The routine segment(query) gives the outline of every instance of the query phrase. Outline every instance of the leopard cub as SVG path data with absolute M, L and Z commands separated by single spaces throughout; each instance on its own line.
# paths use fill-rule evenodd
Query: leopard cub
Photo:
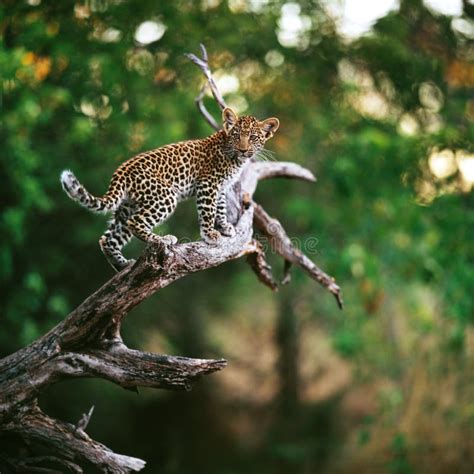
M 208 243 L 216 243 L 222 235 L 233 236 L 236 230 L 226 219 L 226 189 L 237 180 L 244 163 L 265 147 L 265 142 L 273 136 L 279 126 L 279 120 L 273 117 L 260 122 L 253 116 L 238 117 L 229 107 L 223 110 L 223 129 L 206 138 L 186 141 L 168 145 L 140 154 L 124 162 L 113 174 L 109 188 L 103 197 L 95 197 L 86 190 L 71 171 L 67 170 L 60 175 L 63 188 L 70 198 L 92 211 L 101 212 L 113 211 L 114 215 L 108 228 L 98 242 L 109 263 L 118 271 L 129 263 L 121 252 L 122 247 L 134 236 L 146 242 L 165 239 L 172 243 L 177 242 L 174 236 L 160 237 L 152 232 L 154 227 L 162 223 L 171 216 L 179 201 L 196 196 L 201 237 Z

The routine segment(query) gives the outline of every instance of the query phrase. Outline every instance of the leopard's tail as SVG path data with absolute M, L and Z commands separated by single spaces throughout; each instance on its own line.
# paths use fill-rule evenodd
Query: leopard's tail
M 119 182 L 112 180 L 109 188 L 106 194 L 101 197 L 96 197 L 89 193 L 70 170 L 66 170 L 62 172 L 60 179 L 63 189 L 70 198 L 90 210 L 97 212 L 104 212 L 116 210 L 122 201 L 124 196 L 123 190 Z

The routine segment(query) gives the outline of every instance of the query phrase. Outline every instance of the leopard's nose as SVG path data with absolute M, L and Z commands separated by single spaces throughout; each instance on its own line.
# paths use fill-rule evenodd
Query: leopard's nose
M 242 149 L 244 148 L 238 148 L 237 150 L 242 153 L 246 153 L 248 150 L 248 148 Z

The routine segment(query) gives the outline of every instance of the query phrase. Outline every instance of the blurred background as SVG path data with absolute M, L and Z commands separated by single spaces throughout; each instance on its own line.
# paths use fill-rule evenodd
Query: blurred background
M 179 280 L 135 309 L 124 321 L 124 339 L 129 346 L 160 353 L 229 359 L 228 368 L 199 382 L 190 393 L 142 390 L 139 396 L 101 380 L 71 381 L 53 386 L 39 401 L 47 413 L 73 423 L 92 405 L 96 405 L 88 433 L 118 452 L 144 458 L 149 473 L 429 473 L 471 473 L 474 466 L 474 272 L 474 125 L 474 3 L 470 0 L 289 1 L 269 0 L 81 1 L 3 0 L 0 9 L 1 138 L 0 355 L 5 356 L 39 337 L 114 274 L 97 246 L 107 218 L 91 214 L 68 199 L 59 186 L 59 173 L 70 167 L 93 194 L 104 194 L 112 172 L 121 162 L 139 152 L 171 142 L 209 135 L 212 131 L 195 109 L 194 99 L 204 81 L 200 71 L 182 55 L 206 44 L 220 89 L 237 113 L 279 117 L 282 126 L 269 146 L 277 160 L 295 161 L 315 172 L 317 184 L 275 180 L 261 183 L 255 198 L 284 224 L 297 245 L 341 284 L 347 306 L 340 312 L 332 296 L 296 269 L 291 284 L 274 294 L 260 284 L 243 260 Z M 160 232 L 197 240 L 198 228 L 194 202 L 183 203 Z M 139 255 L 143 246 L 135 241 L 125 251 L 130 256 Z M 282 273 L 282 261 L 270 255 L 276 275 Z M 217 105 L 208 96 L 206 106 L 219 118 Z

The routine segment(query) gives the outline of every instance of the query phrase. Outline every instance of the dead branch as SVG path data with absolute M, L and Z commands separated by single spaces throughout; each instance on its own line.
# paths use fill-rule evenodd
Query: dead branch
M 310 171 L 294 163 L 278 162 L 249 162 L 242 172 L 240 180 L 228 193 L 228 219 L 235 225 L 236 235 L 231 238 L 223 237 L 217 245 L 195 242 L 172 245 L 161 243 L 149 244 L 139 259 L 114 276 L 80 305 L 59 324 L 33 343 L 0 361 L 0 436 L 20 436 L 25 442 L 38 443 L 48 448 L 52 455 L 17 459 L 0 457 L 7 467 L 16 466 L 29 472 L 58 472 L 40 465 L 56 463 L 73 472 L 82 472 L 78 463 L 89 462 L 104 472 L 124 473 L 141 470 L 146 463 L 142 460 L 114 453 L 107 447 L 89 437 L 85 431 L 92 414 L 92 409 L 81 417 L 77 425 L 49 418 L 37 405 L 37 396 L 48 386 L 68 378 L 96 377 L 108 380 L 128 390 L 136 390 L 141 386 L 170 389 L 188 390 L 193 382 L 204 375 L 223 369 L 227 363 L 224 359 L 208 360 L 155 354 L 128 348 L 121 339 L 121 326 L 123 319 L 131 309 L 159 290 L 190 274 L 245 256 L 260 280 L 275 291 L 277 286 L 265 257 L 263 247 L 254 238 L 254 225 L 266 236 L 272 247 L 286 261 L 285 281 L 289 272 L 288 262 L 301 268 L 335 295 L 341 306 L 342 302 L 339 288 L 332 279 L 293 246 L 280 223 L 269 217 L 262 207 L 254 203 L 253 195 L 260 180 L 277 177 L 294 178 L 314 182 L 315 178 Z M 190 59 L 202 69 L 221 108 L 226 106 L 210 73 L 206 49 L 201 45 L 202 59 L 189 55 Z M 212 123 L 203 111 L 204 107 L 201 111 L 208 122 Z M 197 98 L 202 102 L 202 92 Z
M 195 102 L 199 111 L 214 130 L 218 131 L 221 127 L 218 124 L 214 118 L 209 112 L 205 106 L 203 101 L 207 87 L 205 84 L 201 89 L 201 90 L 198 96 L 196 97 Z
M 78 434 L 74 425 L 53 419 L 49 417 L 36 407 L 32 408 L 23 412 L 13 420 L 6 423 L 2 430 L 7 433 L 12 432 L 19 435 L 26 441 L 40 444 L 49 448 L 57 460 L 62 463 L 78 459 L 88 461 L 95 465 L 104 472 L 123 473 L 142 470 L 145 466 L 145 461 L 137 458 L 116 454 L 102 444 L 93 440 L 85 433 Z M 75 462 L 76 472 L 83 472 Z
M 294 247 L 280 222 L 276 219 L 270 217 L 260 205 L 254 203 L 255 212 L 254 213 L 254 222 L 256 226 L 268 239 L 273 250 L 283 257 L 285 261 L 300 267 L 312 278 L 328 289 L 335 297 L 338 304 L 341 309 L 343 308 L 343 301 L 340 287 L 335 282 L 335 280 L 324 272 L 299 250 Z M 286 281 L 288 272 L 288 266 L 284 276 Z
M 219 90 L 211 72 L 208 62 L 208 56 L 207 51 L 204 45 L 200 43 L 202 58 L 198 58 L 195 54 L 187 53 L 184 55 L 200 68 L 206 78 L 214 98 L 221 109 L 222 110 L 227 107 L 224 99 Z M 200 94 L 197 96 L 196 101 L 198 108 L 206 120 L 215 130 L 219 130 L 221 128 L 205 107 L 203 103 L 203 99 L 205 91 L 205 85 L 201 90 Z
M 274 291 L 278 291 L 278 285 L 275 281 L 272 274 L 272 270 L 266 259 L 265 254 L 263 247 L 259 241 L 255 241 L 256 247 L 256 251 L 252 253 L 247 256 L 247 261 L 252 269 L 256 274 L 259 280 L 264 284 Z

